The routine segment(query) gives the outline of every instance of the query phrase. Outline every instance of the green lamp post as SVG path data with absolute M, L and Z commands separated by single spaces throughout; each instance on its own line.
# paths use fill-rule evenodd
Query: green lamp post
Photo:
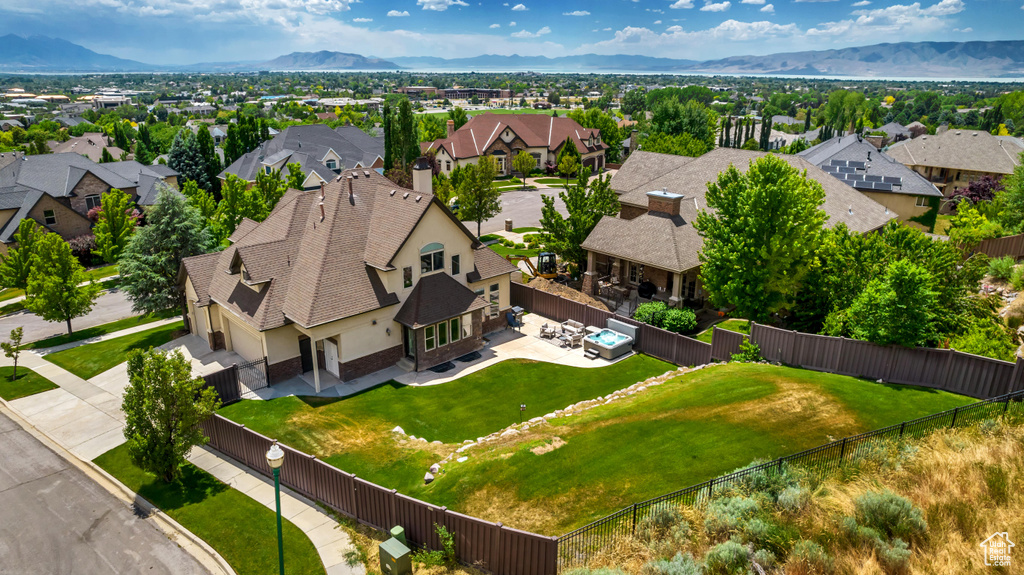
M 280 488 L 280 469 L 284 460 L 284 453 L 275 440 L 275 442 L 266 454 L 266 458 L 269 465 L 273 472 L 275 483 L 276 511 L 277 515 L 278 551 L 279 559 L 279 571 L 280 575 L 284 575 L 283 537 L 282 530 Z

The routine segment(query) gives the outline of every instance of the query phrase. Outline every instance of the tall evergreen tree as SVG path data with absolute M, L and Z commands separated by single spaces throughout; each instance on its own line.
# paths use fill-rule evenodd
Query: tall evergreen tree
M 168 166 L 177 171 L 182 179 L 195 181 L 202 189 L 210 190 L 210 184 L 206 162 L 195 135 L 190 130 L 184 129 L 177 133 L 172 144 L 168 157 Z
M 383 164 L 383 168 L 386 173 L 394 167 L 394 156 L 393 152 L 394 142 L 394 136 L 392 126 L 392 116 L 390 103 L 385 101 L 383 108 L 383 127 L 385 142 L 385 146 Z
M 209 186 L 208 190 L 216 192 L 219 187 L 219 179 L 217 177 L 221 170 L 220 159 L 216 152 L 215 144 L 209 131 L 205 126 L 201 126 L 197 135 L 197 143 L 206 166 L 207 180 Z

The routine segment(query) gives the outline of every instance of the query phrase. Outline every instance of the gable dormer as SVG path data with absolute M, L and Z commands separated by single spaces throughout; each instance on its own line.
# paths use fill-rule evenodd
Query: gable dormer
M 509 144 L 516 138 L 516 134 L 510 127 L 506 126 L 502 132 L 500 138 L 504 143 Z

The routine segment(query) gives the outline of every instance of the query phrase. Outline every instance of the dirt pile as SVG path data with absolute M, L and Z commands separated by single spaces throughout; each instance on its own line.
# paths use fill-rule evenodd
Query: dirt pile
M 527 285 L 542 291 L 550 293 L 603 310 L 614 311 L 614 309 L 595 298 L 565 285 L 543 278 L 533 278 Z

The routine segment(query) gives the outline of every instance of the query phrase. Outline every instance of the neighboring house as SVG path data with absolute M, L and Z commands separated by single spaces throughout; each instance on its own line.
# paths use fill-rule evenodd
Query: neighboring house
M 919 121 L 915 121 L 907 125 L 906 127 L 910 132 L 910 136 L 912 139 L 927 134 L 928 130 L 927 126 Z
M 0 131 L 8 131 L 15 127 L 24 129 L 24 124 L 18 120 L 14 119 L 0 119 Z
M 506 326 L 505 312 L 510 308 L 510 275 L 520 270 L 482 244 L 430 191 L 430 166 L 424 162 L 413 171 L 416 191 L 397 187 L 373 169 L 345 170 L 319 188 L 309 191 L 289 190 L 264 222 L 242 221 L 225 251 L 184 259 L 181 274 L 191 330 L 215 349 L 226 348 L 251 361 L 266 357 L 272 383 L 311 372 L 319 389 L 323 370 L 345 382 L 397 364 L 409 370 L 424 370 L 480 349 L 486 345 L 482 335 Z
M 925 231 L 930 231 L 924 225 L 911 221 L 924 215 L 930 210 L 939 208 L 938 199 L 942 199 L 942 193 L 931 183 L 917 172 L 900 163 L 857 135 L 835 137 L 797 154 L 845 184 L 852 187 L 896 214 L 900 220 Z
M 316 117 L 323 122 L 335 121 L 338 119 L 336 114 L 333 112 L 323 112 L 319 113 L 316 113 Z
M 67 141 L 61 142 L 53 140 L 46 142 L 52 153 L 74 153 L 82 155 L 97 163 L 101 160 L 104 147 L 116 161 L 123 153 L 122 149 L 111 144 L 108 137 L 100 133 L 87 133 L 82 136 L 76 137 L 70 137 Z
M 912 133 L 910 129 L 896 122 L 891 122 L 882 126 L 868 131 L 872 133 L 880 132 L 884 134 L 879 145 L 875 146 L 880 148 L 891 144 L 912 138 Z
M 121 189 L 142 207 L 151 204 L 159 188 L 158 181 L 176 185 L 177 173 L 163 165 L 158 171 L 133 161 L 98 164 L 76 153 L 60 153 L 30 156 L 19 153 L 0 153 L 0 252 L 5 252 L 21 220 L 31 218 L 48 230 L 68 239 L 90 233 L 92 223 L 88 218 L 88 212 L 101 204 L 102 194 L 114 188 Z
M 793 117 L 786 115 L 773 115 L 772 118 L 772 125 L 798 125 L 802 126 L 805 122 L 803 120 L 799 120 Z
M 493 156 L 498 162 L 499 174 L 506 175 L 512 172 L 512 158 L 522 150 L 533 155 L 538 167 L 543 167 L 546 162 L 555 162 L 567 139 L 575 146 L 581 157 L 583 165 L 589 167 L 595 172 L 605 167 L 605 151 L 609 148 L 601 139 L 600 130 L 583 128 L 573 119 L 566 117 L 553 117 L 542 114 L 503 114 L 485 113 L 474 116 L 456 132 L 453 121 L 448 121 L 448 137 L 421 144 L 422 151 L 433 149 L 442 172 L 449 173 L 457 167 L 476 163 L 481 156 Z
M 76 117 L 64 115 L 54 117 L 54 121 L 65 127 L 70 128 L 83 123 L 89 123 L 88 121 L 80 117 Z
M 619 196 L 621 207 L 618 217 L 603 217 L 581 246 L 588 251 L 588 266 L 583 283 L 584 293 L 595 293 L 599 281 L 610 280 L 620 289 L 631 290 L 647 281 L 657 288 L 654 298 L 675 305 L 705 305 L 706 299 L 699 277 L 700 266 L 699 255 L 704 241 L 693 226 L 698 212 L 709 208 L 705 199 L 708 184 L 732 164 L 743 173 L 753 160 L 763 157 L 767 153 L 728 148 L 718 148 L 696 158 L 637 151 L 633 153 L 611 180 L 611 187 Z M 864 232 L 878 229 L 896 216 L 891 211 L 824 172 L 806 160 L 797 156 L 781 155 L 780 157 L 822 185 L 826 195 L 822 208 L 828 216 L 828 227 L 843 222 L 853 231 Z
M 919 173 L 933 183 L 947 198 L 955 189 L 967 187 L 969 183 L 985 176 L 1000 178 L 1011 173 L 1020 162 L 1020 155 L 1024 148 L 1020 139 L 995 137 L 985 131 L 956 129 L 933 135 L 924 135 L 892 145 L 885 150 L 888 155 Z
M 254 182 L 259 171 L 267 173 L 276 169 L 287 175 L 287 163 L 300 163 L 305 176 L 304 189 L 313 189 L 334 178 L 344 169 L 363 168 L 374 169 L 383 167 L 384 139 L 371 136 L 354 126 L 344 126 L 333 129 L 323 124 L 291 126 L 261 145 L 255 150 L 244 155 L 229 166 L 218 176 L 225 180 L 228 174 L 233 174 L 248 182 Z

